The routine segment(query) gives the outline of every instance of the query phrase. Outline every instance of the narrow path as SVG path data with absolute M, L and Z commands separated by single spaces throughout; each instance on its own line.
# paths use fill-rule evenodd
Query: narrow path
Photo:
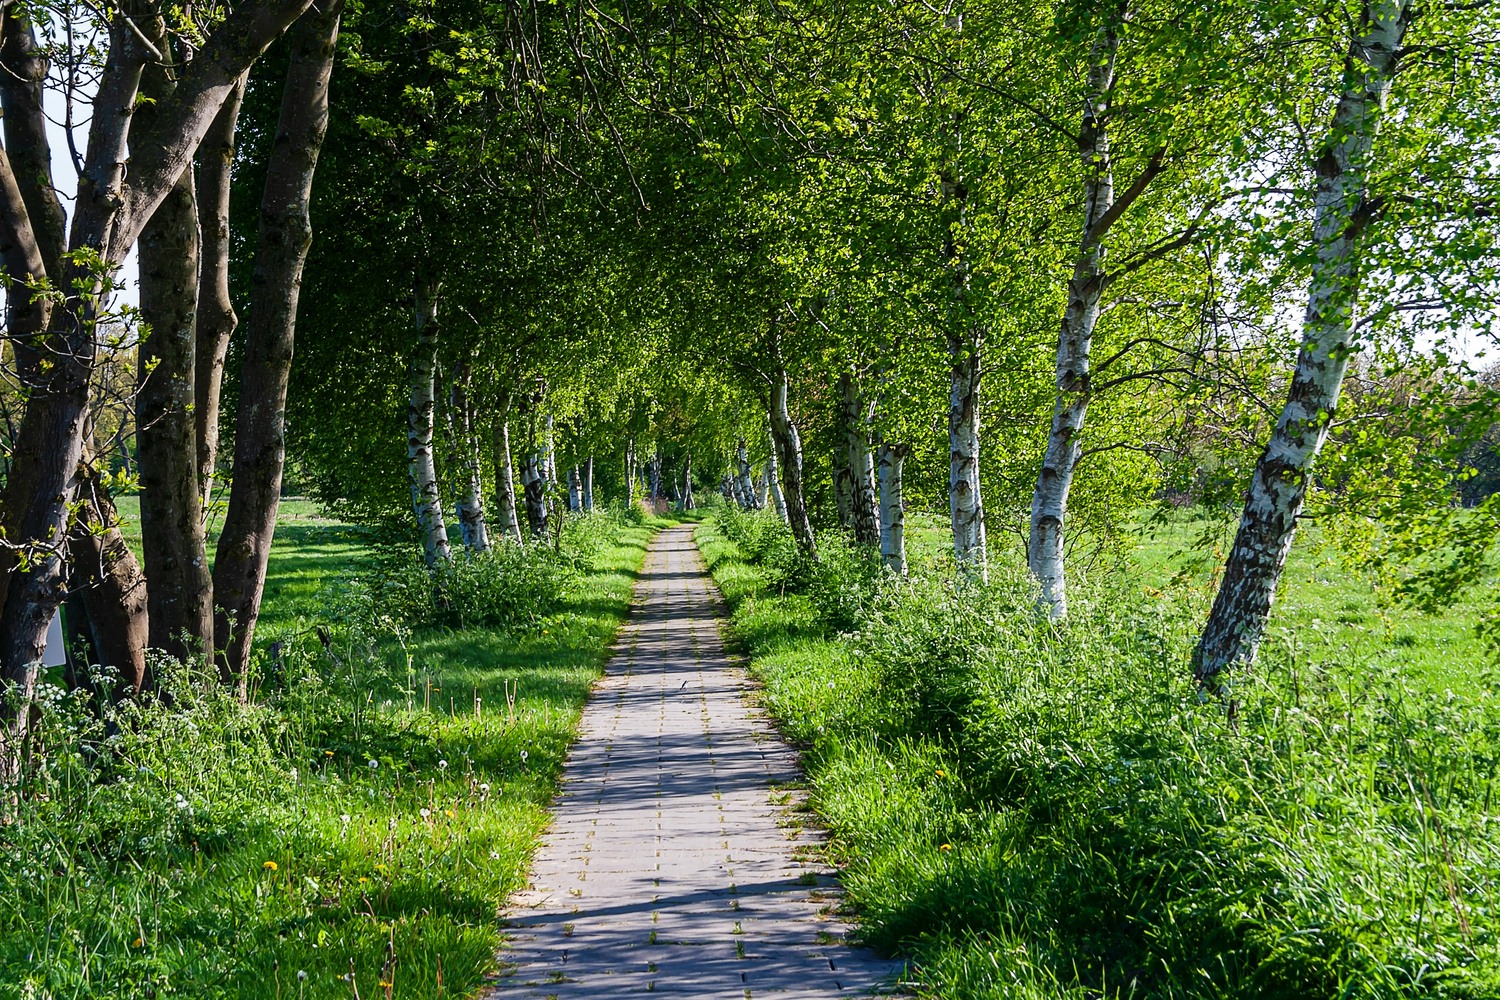
M 705 998 L 825 998 L 866 993 L 893 979 L 900 966 L 843 944 L 848 928 L 829 915 L 832 882 L 817 864 L 800 859 L 816 835 L 786 825 L 776 786 L 796 778 L 795 756 L 746 705 L 746 679 L 726 659 L 718 631 L 719 611 L 688 525 L 660 533 L 648 553 L 633 620 L 623 630 L 617 653 L 586 709 L 548 834 L 534 864 L 531 890 L 519 898 L 508 915 L 512 933 L 505 974 L 492 996 L 584 1000 L 648 992 Z

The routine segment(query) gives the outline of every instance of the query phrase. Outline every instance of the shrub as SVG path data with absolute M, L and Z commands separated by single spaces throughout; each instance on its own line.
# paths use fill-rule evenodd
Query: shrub
M 543 544 L 521 545 L 501 540 L 485 553 L 456 552 L 451 560 L 440 563 L 430 571 L 414 558 L 388 562 L 353 583 L 343 603 L 354 618 L 371 623 L 376 632 L 394 627 L 421 627 L 530 629 L 557 607 L 575 573 L 575 562 Z

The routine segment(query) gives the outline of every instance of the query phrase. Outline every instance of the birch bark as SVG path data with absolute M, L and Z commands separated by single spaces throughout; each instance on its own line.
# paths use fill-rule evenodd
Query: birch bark
M 414 323 L 417 345 L 409 365 L 410 395 L 408 410 L 408 475 L 412 502 L 425 562 L 429 569 L 452 557 L 436 470 L 434 447 L 436 392 L 435 386 L 439 328 L 437 317 L 439 286 L 434 280 L 418 281 L 415 291 Z
M 1082 451 L 1081 436 L 1091 395 L 1090 353 L 1105 281 L 1103 231 L 1107 226 L 1106 216 L 1114 202 L 1114 184 L 1108 128 L 1109 104 L 1119 40 L 1115 27 L 1101 29 L 1091 52 L 1086 101 L 1077 145 L 1082 159 L 1084 219 L 1073 275 L 1069 281 L 1056 358 L 1056 401 L 1047 445 L 1033 497 L 1028 552 L 1029 568 L 1041 585 L 1041 605 L 1053 620 L 1066 616 L 1065 524 L 1068 495 Z
M 850 520 L 857 544 L 873 547 L 879 545 L 880 537 L 879 517 L 877 507 L 874 460 L 870 447 L 869 428 L 869 414 L 860 396 L 857 384 L 852 376 L 846 373 L 840 379 L 843 423 L 844 427 L 851 513 Z
M 466 549 L 472 552 L 484 552 L 491 548 L 483 504 L 480 445 L 475 429 L 475 420 L 470 392 L 471 388 L 471 369 L 467 361 L 456 366 L 450 397 L 450 410 L 456 423 L 457 444 L 460 449 L 460 494 L 457 505 L 462 540 Z
M 581 468 L 582 478 L 582 510 L 586 513 L 591 513 L 594 508 L 594 457 L 590 454 L 586 459 Z
M 1345 59 L 1342 91 L 1316 165 L 1314 213 L 1315 256 L 1304 317 L 1303 339 L 1287 402 L 1253 473 L 1243 513 L 1218 593 L 1193 658 L 1195 676 L 1207 689 L 1222 690 L 1221 674 L 1231 667 L 1251 665 L 1255 660 L 1305 500 L 1313 466 L 1335 416 L 1345 372 L 1354 348 L 1354 313 L 1360 288 L 1360 238 L 1374 211 L 1367 187 L 1374 145 L 1397 66 L 1402 43 L 1415 11 L 1412 0 L 1374 0 L 1364 6 Z
M 738 441 L 736 454 L 738 485 L 746 508 L 751 510 L 759 509 L 758 497 L 754 482 L 746 441 L 742 436 Z
M 690 452 L 684 455 L 682 478 L 681 505 L 684 511 L 694 510 L 696 505 L 692 490 L 692 457 Z
M 774 448 L 777 452 L 781 472 L 786 517 L 795 541 L 805 555 L 816 559 L 817 552 L 815 536 L 807 511 L 803 486 L 802 446 L 799 431 L 790 414 L 788 402 L 789 385 L 785 370 L 778 370 L 772 389 L 772 401 L 770 417 Z
M 784 523 L 789 523 L 788 510 L 781 484 L 777 455 L 778 447 L 776 436 L 773 431 L 768 431 L 770 447 L 766 463 L 767 492 L 777 514 Z
M 582 512 L 582 477 L 579 465 L 575 464 L 569 467 L 568 481 L 569 495 L 569 511 L 573 513 Z
M 908 568 L 904 535 L 904 462 L 909 450 L 909 445 L 881 441 L 877 444 L 880 518 L 879 535 L 882 563 L 886 568 L 902 577 L 907 576 Z
M 515 490 L 515 473 L 513 465 L 508 418 L 510 407 L 510 393 L 507 389 L 503 394 L 493 422 L 492 435 L 499 525 L 502 534 L 519 544 L 523 541 L 519 520 Z

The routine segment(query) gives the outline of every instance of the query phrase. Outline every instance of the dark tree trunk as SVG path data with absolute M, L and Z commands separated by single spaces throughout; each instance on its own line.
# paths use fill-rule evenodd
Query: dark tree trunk
M 32 474 L 7 481 L 5 510 L 10 539 L 36 557 L 6 576 L 8 584 L 0 617 L 0 679 L 16 685 L 1 711 L 11 736 L 4 763 L 12 768 L 19 759 L 37 669 L 48 627 L 65 591 L 61 545 L 65 538 L 88 426 L 89 393 L 97 351 L 95 320 L 101 277 L 82 254 L 48 277 L 69 297 L 52 311 L 49 336 L 57 360 L 29 395 L 13 453 L 14 462 Z M 120 14 L 112 19 L 108 51 L 95 93 L 86 158 L 72 222 L 70 246 L 73 251 L 91 251 L 108 265 L 117 265 L 184 170 L 235 81 L 308 5 L 306 0 L 251 0 L 238 6 L 218 25 L 166 104 L 157 109 L 155 127 L 132 136 L 129 178 L 125 175 L 126 143 L 146 55 Z M 22 226 L 12 218 L 4 227 L 7 232 L 19 232 Z
M 298 21 L 290 34 L 291 53 L 275 143 L 267 168 L 237 418 L 231 496 L 215 564 L 216 640 L 223 675 L 245 693 L 250 652 L 261 600 L 279 500 L 285 457 L 284 416 L 303 266 L 312 240 L 309 206 L 313 177 L 328 122 L 328 91 L 342 7 L 342 0 L 323 0 Z
M 213 494 L 213 479 L 218 460 L 222 379 L 227 349 L 238 322 L 229 293 L 229 264 L 230 242 L 229 216 L 231 177 L 237 122 L 245 87 L 243 76 L 224 104 L 200 147 L 196 179 L 201 240 L 195 364 L 195 423 L 199 488 L 205 509 Z
M 91 643 L 98 662 L 118 670 L 122 692 L 138 692 L 153 685 L 154 679 L 148 675 L 148 589 L 146 580 L 119 529 L 119 519 L 112 499 L 89 462 L 80 465 L 78 499 L 80 510 L 69 540 L 73 565 L 71 589 L 86 612 Z
M 213 644 L 213 603 L 200 494 L 195 427 L 195 327 L 198 304 L 198 212 L 192 171 L 186 169 L 140 234 L 140 309 L 147 328 L 138 352 L 137 437 L 142 484 L 140 500 L 143 556 L 148 582 L 149 644 L 183 661 L 211 652 Z M 143 77 L 142 95 L 146 100 L 136 122 L 149 128 L 154 108 L 168 98 L 175 85 L 165 67 L 152 65 Z M 164 30 L 155 34 L 159 46 L 167 45 Z

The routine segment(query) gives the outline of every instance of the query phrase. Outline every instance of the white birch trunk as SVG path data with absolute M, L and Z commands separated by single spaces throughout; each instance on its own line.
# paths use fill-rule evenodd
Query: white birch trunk
M 569 491 L 569 511 L 573 513 L 582 512 L 582 478 L 579 466 L 575 464 L 570 467 L 568 483 Z
M 470 374 L 468 365 L 464 363 L 457 367 L 450 396 L 450 411 L 456 422 L 455 444 L 460 450 L 460 492 L 457 509 L 463 543 L 470 552 L 484 552 L 491 548 L 483 504 L 480 445 L 474 429 L 474 415 L 469 393 Z
M 1354 310 L 1358 296 L 1360 236 L 1372 213 L 1367 186 L 1373 146 L 1414 7 L 1410 0 L 1375 0 L 1364 8 L 1346 59 L 1343 90 L 1316 167 L 1317 183 L 1314 205 L 1315 256 L 1304 318 L 1304 336 L 1286 405 L 1253 474 L 1241 520 L 1216 599 L 1193 658 L 1196 677 L 1207 689 L 1222 690 L 1221 673 L 1230 667 L 1251 665 L 1256 657 L 1305 499 L 1312 468 L 1335 416 L 1348 361 L 1353 352 Z
M 754 482 L 753 475 L 745 440 L 742 436 L 738 441 L 736 457 L 737 462 L 738 484 L 744 506 L 749 510 L 759 509 L 758 495 Z
M 585 513 L 592 513 L 594 506 L 594 458 L 590 454 L 582 465 L 582 508 Z
M 874 547 L 879 544 L 879 520 L 877 505 L 874 461 L 870 446 L 869 427 L 870 416 L 860 398 L 857 385 L 853 377 L 846 373 L 840 379 L 843 419 L 846 442 L 850 506 L 851 510 L 850 521 L 857 544 Z
M 816 558 L 816 541 L 807 511 L 803 483 L 803 460 L 800 434 L 790 414 L 788 401 L 789 387 L 786 373 L 781 369 L 773 386 L 770 418 L 774 448 L 778 453 L 778 463 L 781 471 L 785 514 L 795 540 L 805 555 Z
M 545 541 L 548 537 L 547 492 L 547 483 L 541 471 L 542 457 L 538 451 L 527 451 L 523 457 L 521 473 L 529 531 L 534 539 Z
M 879 509 L 880 517 L 879 533 L 882 562 L 887 569 L 902 577 L 906 576 L 908 572 L 904 534 L 904 462 L 909 450 L 907 445 L 881 441 L 878 446 Z
M 1079 137 L 1083 176 L 1084 219 L 1073 274 L 1069 281 L 1056 358 L 1056 399 L 1047 447 L 1033 496 L 1028 549 L 1029 568 L 1041 585 L 1040 604 L 1053 620 L 1066 616 L 1065 527 L 1068 496 L 1082 452 L 1081 436 L 1091 395 L 1090 355 L 1105 280 L 1103 232 L 1097 232 L 1114 201 L 1114 185 L 1107 122 L 1119 37 L 1113 28 L 1101 29 L 1091 56 L 1087 101 Z
M 948 343 L 951 366 L 950 401 L 948 426 L 950 450 L 950 515 L 955 555 L 961 573 L 988 582 L 985 524 L 980 489 L 980 429 L 979 410 L 981 330 L 972 324 L 963 334 L 949 334 Z
M 696 506 L 692 490 L 692 472 L 691 453 L 685 453 L 682 476 L 681 505 L 684 511 L 694 510 Z
M 782 489 L 777 456 L 778 446 L 774 432 L 768 432 L 771 446 L 765 467 L 766 472 L 767 490 L 771 502 L 777 514 L 784 523 L 789 523 L 788 508 Z
M 415 321 L 418 343 L 409 368 L 411 388 L 408 410 L 408 446 L 409 484 L 426 565 L 430 568 L 452 558 L 435 466 L 434 449 L 434 415 L 436 400 L 435 374 L 438 337 L 436 287 L 418 285 L 415 303 Z
M 510 406 L 510 397 L 508 391 L 501 403 L 494 425 L 493 434 L 494 464 L 496 471 L 496 490 L 499 527 L 504 535 L 519 544 L 523 541 L 519 519 L 515 489 L 515 478 L 510 441 L 508 414 Z
M 559 486 L 559 480 L 557 475 L 556 456 L 554 444 L 554 433 L 555 421 L 553 415 L 549 414 L 545 417 L 543 437 L 543 450 L 541 460 L 541 472 L 548 486 Z
M 636 452 L 636 442 L 633 436 L 627 440 L 624 462 L 624 504 L 627 511 L 633 508 L 635 504 Z

